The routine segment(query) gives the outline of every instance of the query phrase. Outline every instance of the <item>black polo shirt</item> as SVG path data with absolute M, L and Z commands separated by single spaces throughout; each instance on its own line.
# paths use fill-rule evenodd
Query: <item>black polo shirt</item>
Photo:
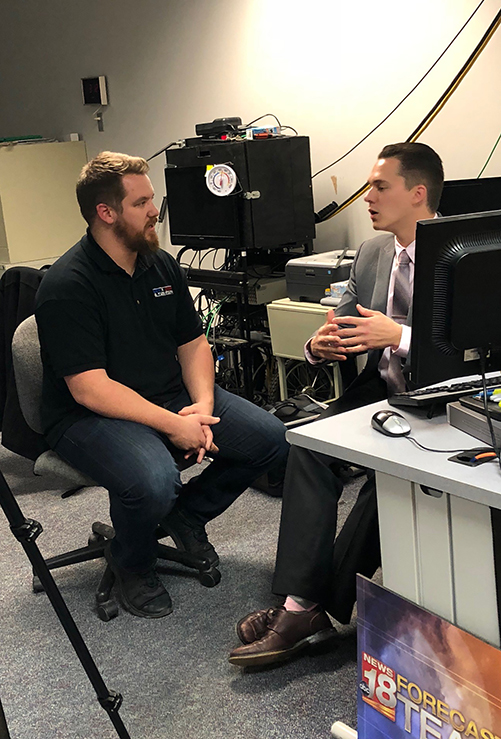
M 183 388 L 181 369 L 177 356 L 177 348 L 202 334 L 201 322 L 194 308 L 183 271 L 172 257 L 164 251 L 138 257 L 136 268 L 132 277 L 112 260 L 99 246 L 89 232 L 48 270 L 37 294 L 35 313 L 39 331 L 44 372 L 43 383 L 42 416 L 45 434 L 50 445 L 54 446 L 69 425 L 93 413 L 74 400 L 64 380 L 65 376 L 100 368 L 105 369 L 109 377 L 127 386 L 154 403 L 163 404 L 176 396 Z

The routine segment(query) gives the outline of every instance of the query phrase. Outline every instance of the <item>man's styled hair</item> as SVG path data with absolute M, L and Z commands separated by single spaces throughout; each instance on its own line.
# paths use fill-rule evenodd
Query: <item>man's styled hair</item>
M 400 163 L 399 173 L 404 179 L 408 190 L 419 184 L 424 184 L 427 189 L 427 206 L 432 213 L 437 211 L 443 187 L 444 175 L 442 161 L 436 152 L 428 145 L 420 143 L 403 142 L 385 146 L 378 156 L 379 159 L 394 158 L 398 159 Z
M 149 170 L 149 166 L 145 159 L 115 152 L 103 151 L 85 165 L 80 174 L 76 187 L 77 198 L 83 218 L 91 226 L 96 216 L 96 206 L 100 203 L 104 203 L 120 213 L 122 212 L 122 202 L 126 194 L 122 179 L 124 175 L 139 174 L 146 174 Z

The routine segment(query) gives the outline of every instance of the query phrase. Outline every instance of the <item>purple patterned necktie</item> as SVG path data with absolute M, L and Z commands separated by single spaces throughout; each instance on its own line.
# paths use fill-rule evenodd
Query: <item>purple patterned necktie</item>
M 406 322 L 410 304 L 410 280 L 409 276 L 410 270 L 410 259 L 405 248 L 399 254 L 398 265 L 395 274 L 393 301 L 391 318 L 398 323 L 402 324 Z
M 405 248 L 403 249 L 399 256 L 397 269 L 395 271 L 395 278 L 391 318 L 396 322 L 400 324 L 406 323 L 410 305 L 411 292 L 410 283 L 410 259 Z M 402 372 L 402 359 L 392 352 L 389 359 L 387 378 L 387 383 L 391 393 L 402 392 L 406 390 L 405 381 Z

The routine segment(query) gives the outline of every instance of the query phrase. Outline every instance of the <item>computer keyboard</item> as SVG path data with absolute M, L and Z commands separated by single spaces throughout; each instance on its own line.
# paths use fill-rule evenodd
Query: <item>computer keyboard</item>
M 448 384 L 431 388 L 430 387 L 395 394 L 388 399 L 388 403 L 393 406 L 402 407 L 402 406 L 422 408 L 437 404 L 444 404 L 455 401 L 464 396 L 469 395 L 482 390 L 483 384 L 481 379 Z M 497 374 L 486 379 L 486 385 L 490 388 L 501 386 L 501 374 Z

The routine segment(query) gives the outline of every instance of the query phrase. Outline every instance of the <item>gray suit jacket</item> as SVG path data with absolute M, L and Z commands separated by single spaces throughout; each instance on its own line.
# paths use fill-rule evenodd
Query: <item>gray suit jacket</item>
M 348 287 L 335 311 L 336 316 L 358 316 L 359 314 L 356 308 L 357 303 L 371 309 L 386 313 L 389 285 L 392 265 L 395 252 L 395 238 L 392 234 L 384 233 L 362 243 L 357 252 L 351 270 Z M 368 352 L 367 371 L 376 370 L 381 356 L 381 350 L 372 350 Z M 410 310 L 406 324 L 411 325 L 412 314 Z

